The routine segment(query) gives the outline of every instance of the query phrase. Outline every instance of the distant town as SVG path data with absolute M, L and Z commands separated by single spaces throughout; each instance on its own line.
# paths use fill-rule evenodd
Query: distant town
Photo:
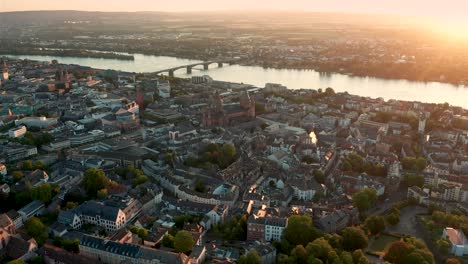
M 391 100 L 334 92 L 333 87 L 293 90 L 281 84 L 268 83 L 263 87 L 214 80 L 207 75 L 179 78 L 148 73 L 132 73 L 63 64 L 59 61 L 41 62 L 0 57 L 0 257 L 4 262 L 53 263 L 319 263 L 467 263 L 468 247 L 468 147 L 468 110 L 451 105 Z

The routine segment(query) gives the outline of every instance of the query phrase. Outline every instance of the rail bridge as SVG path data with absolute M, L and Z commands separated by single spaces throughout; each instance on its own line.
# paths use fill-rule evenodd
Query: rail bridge
M 233 59 L 226 59 L 218 60 L 204 61 L 202 62 L 185 65 L 175 67 L 161 70 L 152 73 L 159 74 L 168 73 L 169 77 L 174 77 L 174 72 L 181 69 L 186 69 L 187 74 L 191 74 L 192 72 L 192 68 L 196 67 L 197 66 L 203 66 L 203 70 L 207 70 L 209 69 L 209 65 L 213 64 L 217 64 L 220 69 L 225 64 L 233 65 L 239 58 L 235 58 Z

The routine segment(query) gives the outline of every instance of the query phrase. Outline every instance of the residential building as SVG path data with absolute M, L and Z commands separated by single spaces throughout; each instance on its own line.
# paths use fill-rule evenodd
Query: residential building
M 272 216 L 258 217 L 251 215 L 248 220 L 247 235 L 247 240 L 255 241 L 280 241 L 283 235 L 284 230 L 287 226 L 288 220 L 287 218 L 276 217 Z
M 100 226 L 104 228 L 110 232 L 114 232 L 118 230 L 124 226 L 127 222 L 127 218 L 124 212 L 120 208 L 106 205 L 103 203 L 95 201 L 88 201 L 73 209 L 66 211 L 61 211 L 57 221 L 73 229 L 79 229 L 82 225 L 87 224 L 91 224 Z
M 21 119 L 15 121 L 15 125 L 25 125 L 29 127 L 47 128 L 53 126 L 57 125 L 59 119 L 55 118 L 47 118 L 43 116 L 41 117 L 25 117 Z
M 37 216 L 41 214 L 45 207 L 44 203 L 38 200 L 35 200 L 30 203 L 19 210 L 18 211 L 18 212 L 21 216 L 23 223 L 27 222 L 29 219 L 35 216 Z
M 451 247 L 450 252 L 456 256 L 463 256 L 468 255 L 468 241 L 463 232 L 463 231 L 449 227 L 446 227 L 443 231 L 442 237 L 449 240 L 451 244 Z
M 22 138 L 26 134 L 27 130 L 26 126 L 22 125 L 15 128 L 10 129 L 8 132 L 9 137 L 12 138 Z
M 91 258 L 105 264 L 123 263 L 142 264 L 151 264 L 155 263 L 166 264 L 185 264 L 189 262 L 189 257 L 182 253 L 176 253 L 155 249 L 133 244 L 124 244 L 86 235 L 80 240 L 80 255 Z
M 426 205 L 430 204 L 429 203 L 429 194 L 423 191 L 420 187 L 416 186 L 413 186 L 409 188 L 408 189 L 407 197 L 409 198 L 413 198 L 417 200 L 419 204 Z

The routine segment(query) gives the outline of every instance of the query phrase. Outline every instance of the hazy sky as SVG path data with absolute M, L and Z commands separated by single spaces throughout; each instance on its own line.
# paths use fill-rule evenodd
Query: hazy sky
M 0 0 L 0 11 L 37 10 L 78 10 L 101 11 L 196 11 L 236 9 L 273 9 L 290 10 L 335 12 L 372 13 L 384 13 L 406 15 L 428 16 L 448 19 L 468 17 L 468 0 Z

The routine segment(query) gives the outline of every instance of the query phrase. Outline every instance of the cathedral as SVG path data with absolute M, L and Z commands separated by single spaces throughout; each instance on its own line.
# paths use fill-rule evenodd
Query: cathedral
M 221 126 L 228 126 L 232 124 L 234 120 L 239 119 L 246 119 L 255 118 L 255 104 L 254 100 L 250 97 L 248 92 L 246 91 L 241 92 L 238 104 L 223 104 L 223 100 L 221 95 L 217 91 L 210 99 L 207 106 L 203 109 L 203 118 L 202 122 L 204 126 L 208 127 Z

